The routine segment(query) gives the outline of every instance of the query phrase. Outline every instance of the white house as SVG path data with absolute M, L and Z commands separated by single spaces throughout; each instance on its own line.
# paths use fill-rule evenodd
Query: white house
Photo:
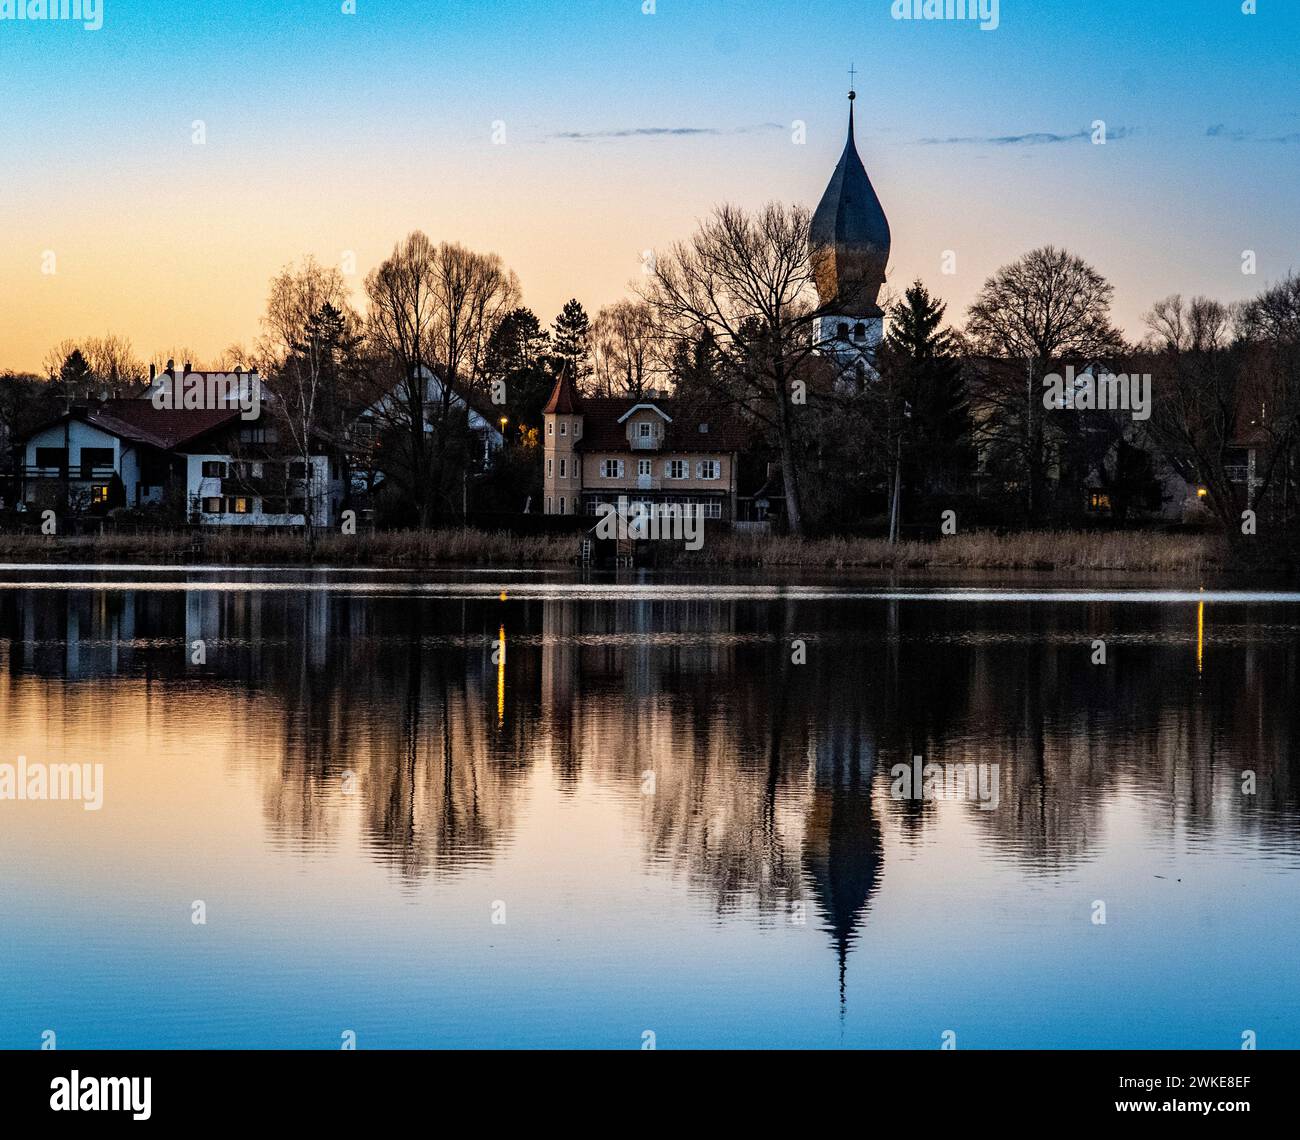
M 238 406 L 207 409 L 160 408 L 150 398 L 114 399 L 93 407 L 74 408 L 30 434 L 25 441 L 19 499 L 29 510 L 103 511 L 179 500 L 189 520 L 204 525 L 327 526 L 335 522 L 343 497 L 341 463 L 323 440 L 308 457 L 284 455 L 273 423 L 244 419 Z

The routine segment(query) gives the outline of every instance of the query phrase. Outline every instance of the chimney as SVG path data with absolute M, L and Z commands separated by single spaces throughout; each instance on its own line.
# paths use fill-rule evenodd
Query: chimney
M 156 364 L 151 363 L 149 369 L 149 378 L 151 386 L 155 380 L 156 374 Z
M 183 367 L 183 374 L 188 375 L 191 370 L 191 361 L 185 361 Z
M 173 372 L 175 365 L 174 358 L 168 358 L 166 367 L 165 371 L 169 374 Z

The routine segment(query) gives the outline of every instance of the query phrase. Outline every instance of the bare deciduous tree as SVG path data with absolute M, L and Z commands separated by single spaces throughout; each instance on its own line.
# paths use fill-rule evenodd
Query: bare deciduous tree
M 322 265 L 310 254 L 297 266 L 287 265 L 272 279 L 257 353 L 265 370 L 269 399 L 262 408 L 277 425 L 286 454 L 302 462 L 306 478 L 304 490 L 308 528 L 318 514 L 317 507 L 327 489 L 316 476 L 312 453 L 319 450 L 326 426 L 332 428 L 343 394 L 339 390 L 342 360 L 356 345 L 359 319 L 351 305 L 346 281 L 338 267 Z
M 621 300 L 600 310 L 592 326 L 592 349 L 594 378 L 598 389 L 604 396 L 625 395 L 638 398 L 649 388 L 657 387 L 657 379 L 664 371 L 660 340 L 651 307 L 644 301 Z
M 406 439 L 409 487 L 421 525 L 427 525 L 436 496 L 446 492 L 448 450 L 457 388 L 469 391 L 481 384 L 489 340 L 500 319 L 520 302 L 518 281 L 496 255 L 477 253 L 450 242 L 435 246 L 422 232 L 414 232 L 396 246 L 391 256 L 367 276 L 365 286 L 369 301 L 368 325 L 373 342 L 390 356 L 402 375 L 398 391 L 383 409 L 389 422 Z M 429 406 L 430 376 L 439 376 L 435 406 Z
M 687 243 L 679 243 L 657 261 L 657 272 L 644 292 L 665 338 L 695 342 L 708 333 L 722 359 L 730 396 L 774 430 L 780 448 L 790 532 L 802 533 L 803 521 L 799 458 L 792 401 L 794 380 L 813 350 L 812 323 L 818 311 L 809 253 L 809 211 L 773 203 L 752 214 L 732 205 L 720 206 Z
M 983 367 L 972 369 L 972 393 L 976 410 L 978 441 L 990 450 L 1018 457 L 1027 491 L 1027 513 L 1032 520 L 1042 509 L 1050 460 L 1050 442 L 1040 401 L 1042 377 L 1059 362 L 1071 359 L 1088 363 L 1123 352 L 1124 338 L 1111 322 L 1109 310 L 1114 286 L 1079 257 L 1049 245 L 1026 254 L 988 278 L 968 312 L 965 336 L 970 351 L 985 358 Z

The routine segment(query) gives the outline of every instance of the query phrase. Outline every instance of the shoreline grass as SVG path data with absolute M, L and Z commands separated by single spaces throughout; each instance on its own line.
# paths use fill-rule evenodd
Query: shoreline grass
M 678 548 L 660 550 L 660 569 L 747 568 L 853 569 L 922 572 L 958 570 L 1179 573 L 1196 574 L 1231 567 L 1226 545 L 1219 536 L 1132 532 L 1031 532 L 1003 535 L 978 531 L 931 542 L 907 541 L 892 545 L 882 538 L 801 539 L 784 536 L 727 533 L 709 534 L 701 551 Z M 33 563 L 84 562 L 167 564 L 200 563 L 214 566 L 268 564 L 396 567 L 566 566 L 574 564 L 579 538 L 571 533 L 523 536 L 501 531 L 449 528 L 424 531 L 393 531 L 359 535 L 325 534 L 310 548 L 302 534 L 228 530 L 205 533 L 196 554 L 191 531 L 167 531 L 78 536 L 0 534 L 0 561 Z
M 1212 535 L 1175 535 L 1153 532 L 1060 532 L 1032 531 L 1003 535 L 987 532 L 973 532 L 932 541 L 903 541 L 893 545 L 883 538 L 796 539 L 783 536 L 724 535 L 677 564 L 848 569 L 854 568 L 899 571 L 963 570 L 1193 573 L 1225 567 L 1228 553 L 1221 539 Z

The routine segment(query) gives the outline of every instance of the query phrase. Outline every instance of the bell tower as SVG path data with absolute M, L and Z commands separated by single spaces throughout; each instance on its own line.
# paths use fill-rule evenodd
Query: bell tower
M 845 376 L 864 380 L 874 374 L 875 352 L 883 336 L 884 313 L 879 304 L 879 292 L 884 283 L 891 245 L 889 222 L 856 149 L 854 119 L 855 90 L 850 90 L 848 131 L 846 145 L 810 224 L 810 258 L 823 313 L 813 331 L 815 350 L 839 363 Z

